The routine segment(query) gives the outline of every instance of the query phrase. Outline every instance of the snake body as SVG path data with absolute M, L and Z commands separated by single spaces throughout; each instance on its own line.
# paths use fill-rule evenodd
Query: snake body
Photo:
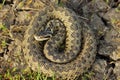
M 43 32 L 42 30 L 42 34 L 38 35 L 41 37 L 38 37 L 36 35 L 36 37 L 39 42 L 38 38 L 41 40 L 41 38 L 42 40 L 45 34 L 45 38 L 47 38 L 46 35 L 49 35 L 47 34 L 51 33 L 55 35 L 47 41 L 44 47 L 44 53 L 46 58 L 53 62 L 60 63 L 64 63 L 68 62 L 72 60 L 77 56 L 80 51 L 80 31 L 78 27 L 80 26 L 76 26 L 70 25 L 70 27 L 68 28 L 65 28 L 64 24 L 59 20 L 58 20 L 52 19 L 54 20 L 49 20 L 49 21 L 46 26 L 44 30 Z M 64 41 L 64 39 L 66 42 L 65 41 L 65 45 L 66 45 L 64 50 L 60 51 L 58 50 L 61 43 L 62 44 Z M 77 24 L 76 21 L 74 24 L 78 25 Z M 66 36 L 67 35 L 66 41 L 65 38 Z M 74 47 L 74 44 L 78 44 L 76 45 Z M 51 31 L 50 33 L 50 29 L 52 29 Z M 69 31 L 68 32 L 66 33 L 67 32 L 65 30 Z M 50 16 L 52 15 L 50 14 L 49 14 Z M 68 29 L 70 28 L 71 26 L 71 29 Z M 74 50 L 74 51 L 72 50 L 73 48 Z M 75 29 L 77 30 L 72 30 Z M 76 37 L 78 38 L 73 38 Z M 71 43 L 73 44 L 68 44 Z M 65 33 L 67 34 L 65 35 L 65 34 Z M 42 24 L 41 25 L 42 27 Z M 75 28 L 72 28 L 73 27 Z M 52 33 L 53 32 L 55 33 Z
M 96 42 L 95 37 L 92 31 L 89 27 L 85 22 L 80 22 L 75 13 L 69 9 L 64 7 L 56 7 L 52 8 L 46 7 L 46 8 L 39 12 L 34 18 L 31 22 L 27 30 L 26 31 L 25 38 L 23 42 L 24 48 L 23 50 L 25 54 L 25 57 L 29 65 L 35 71 L 39 69 L 41 70 L 39 71 L 48 76 L 53 76 L 53 72 L 55 74 L 56 78 L 58 78 L 72 80 L 79 76 L 87 70 L 91 66 L 95 59 L 96 53 Z M 34 35 L 41 33 L 45 31 L 46 27 L 52 27 L 54 30 L 51 38 L 45 41 L 37 41 L 36 39 L 40 38 L 39 37 Z M 63 44 L 64 44 L 64 49 L 61 51 L 58 50 L 58 47 L 61 47 L 59 46 Z M 51 24 L 53 24 L 52 26 L 48 26 Z

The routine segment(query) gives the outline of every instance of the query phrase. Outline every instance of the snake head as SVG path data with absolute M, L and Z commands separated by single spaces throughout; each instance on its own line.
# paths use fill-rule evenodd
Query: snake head
M 35 40 L 40 41 L 44 41 L 49 39 L 52 35 L 50 34 L 46 34 L 48 35 L 39 35 L 41 36 L 37 35 L 34 35 Z
M 47 40 L 52 37 L 53 31 L 54 30 L 50 27 L 46 27 L 45 29 L 34 35 L 35 40 L 39 41 L 43 41 Z

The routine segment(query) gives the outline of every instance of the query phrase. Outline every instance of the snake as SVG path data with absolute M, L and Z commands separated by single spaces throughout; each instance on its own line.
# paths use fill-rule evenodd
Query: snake
M 87 23 L 79 19 L 77 14 L 75 12 L 68 8 L 61 6 L 54 6 L 52 7 L 46 7 L 41 10 L 35 14 L 29 25 L 27 30 L 26 31 L 24 36 L 23 47 L 24 56 L 26 60 L 26 61 L 33 71 L 40 71 L 40 72 L 48 77 L 53 77 L 51 76 L 55 75 L 56 79 L 65 80 L 73 80 L 77 78 L 87 71 L 92 65 L 94 63 L 96 55 L 96 49 L 97 47 L 96 42 L 97 42 L 95 38 L 94 33 L 91 28 L 87 25 Z

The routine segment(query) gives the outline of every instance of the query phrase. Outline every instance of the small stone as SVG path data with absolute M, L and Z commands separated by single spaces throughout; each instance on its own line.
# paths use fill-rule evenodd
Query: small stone
M 93 77 L 97 80 L 104 80 L 104 76 L 106 76 L 106 73 L 105 73 L 107 70 L 106 71 L 107 63 L 106 61 L 101 59 L 97 59 L 93 65 L 92 67 L 92 71 L 95 73 L 95 77 Z
M 117 78 L 117 80 L 119 80 L 120 78 L 120 61 L 117 61 L 115 64 L 114 72 Z
M 98 49 L 98 54 L 105 56 L 110 57 L 110 54 L 111 56 L 114 51 L 115 51 L 116 47 L 116 46 L 111 45 L 113 44 L 108 43 L 105 41 L 100 41 L 99 50 Z
M 102 0 L 94 0 L 88 3 L 88 4 L 83 7 L 82 8 L 83 12 L 85 17 L 90 18 L 93 13 L 104 13 L 109 10 L 109 8 L 108 4 L 107 4 Z
M 111 25 L 112 25 L 113 28 L 118 32 L 120 32 L 120 11 L 116 11 L 116 9 L 110 9 L 108 12 L 103 15 L 103 18 L 108 21 L 106 22 L 109 23 Z
M 107 30 L 107 28 L 101 19 L 97 14 L 93 14 L 91 17 L 90 22 L 90 27 L 97 33 L 94 35 L 98 36 L 98 38 L 104 35 Z
M 114 52 L 109 56 L 114 60 L 119 60 L 120 58 L 120 46 L 116 46 L 118 47 L 114 50 L 116 51 L 112 51 Z

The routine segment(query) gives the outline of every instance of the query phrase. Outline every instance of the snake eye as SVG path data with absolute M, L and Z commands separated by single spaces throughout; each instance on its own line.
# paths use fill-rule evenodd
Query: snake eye
M 53 34 L 53 29 L 50 27 L 49 27 L 45 29 L 45 32 L 50 33 L 48 34 Z

